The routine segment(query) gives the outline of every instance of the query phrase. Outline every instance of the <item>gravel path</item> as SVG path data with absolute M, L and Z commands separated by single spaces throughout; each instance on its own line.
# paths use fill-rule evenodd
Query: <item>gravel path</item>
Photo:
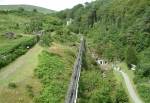
M 127 74 L 121 70 L 115 68 L 113 69 L 119 72 L 120 72 L 123 77 L 128 91 L 130 96 L 134 102 L 135 103 L 143 103 L 141 99 L 140 99 L 136 93 L 132 84 Z

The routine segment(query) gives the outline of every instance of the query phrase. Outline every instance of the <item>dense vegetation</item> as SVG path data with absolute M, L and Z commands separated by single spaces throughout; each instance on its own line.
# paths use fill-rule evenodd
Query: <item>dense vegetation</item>
M 35 72 L 39 79 L 41 79 L 41 83 L 42 82 L 44 86 L 42 87 L 44 87 L 40 96 L 36 98 L 35 102 L 36 101 L 38 103 L 49 103 L 49 102 L 53 103 L 60 102 L 64 100 L 64 96 L 63 95 L 65 94 L 66 90 L 67 89 L 65 89 L 67 85 L 66 84 L 66 83 L 61 80 L 63 76 L 63 78 L 65 78 L 63 72 L 65 68 L 63 63 L 60 59 L 60 57 L 54 54 L 50 54 L 47 52 L 43 52 L 40 56 L 39 61 L 40 59 L 40 63 L 38 67 Z
M 140 52 L 149 47 L 149 43 L 150 39 L 149 35 L 149 14 L 150 16 L 149 9 L 149 0 L 145 0 L 141 1 L 137 0 L 124 1 L 118 0 L 106 0 L 108 1 L 100 0 L 96 0 L 98 1 L 91 3 L 93 4 L 85 4 L 84 6 L 80 4 L 76 6 L 72 9 L 70 10 L 66 10 L 59 13 L 58 14 L 59 17 L 61 13 L 61 18 L 73 18 L 73 22 L 72 23 L 69 27 L 72 29 L 70 30 L 75 29 L 80 30 L 80 32 L 87 34 L 88 34 L 87 37 L 91 38 L 93 45 L 94 45 L 98 48 L 97 52 L 101 55 L 111 60 L 114 59 L 119 59 L 123 60 L 125 57 L 124 51 L 126 51 L 126 47 L 129 45 L 135 47 L 136 51 Z M 72 31 L 76 32 L 76 30 Z M 112 52 L 110 55 L 110 51 Z
M 5 66 L 16 59 L 16 58 L 20 56 L 29 50 L 39 39 L 40 36 L 40 44 L 46 46 L 44 45 L 48 45 L 49 46 L 52 41 L 51 36 L 51 32 L 58 28 L 62 25 L 61 21 L 58 19 L 48 15 L 49 14 L 44 14 L 33 11 L 28 11 L 18 8 L 20 9 L 15 10 L 5 11 L 0 11 L 0 68 L 4 67 Z M 12 38 L 11 36 L 12 34 Z M 43 35 L 44 34 L 46 35 Z M 37 35 L 39 36 L 36 36 Z
M 57 103 L 64 102 L 65 97 L 68 87 L 75 58 L 76 47 L 78 47 L 78 36 L 70 31 L 63 23 L 60 19 L 51 15 L 47 14 L 43 14 L 39 12 L 35 11 L 28 11 L 22 8 L 16 10 L 4 11 L 0 11 L 0 48 L 0 67 L 2 67 L 13 61 L 20 56 L 29 50 L 38 40 L 40 45 L 36 45 L 35 48 L 31 49 L 28 53 L 37 49 L 46 49 L 46 51 L 43 51 L 39 57 L 39 62 L 38 66 L 35 70 L 35 76 L 29 78 L 28 76 L 23 78 L 28 78 L 27 81 L 22 83 L 14 81 L 4 88 L 9 89 L 15 86 L 14 91 L 21 89 L 18 93 L 27 92 L 20 96 L 12 100 L 12 103 L 16 102 L 16 101 L 20 102 L 27 98 L 28 99 L 24 101 L 31 101 L 34 99 L 35 102 L 40 103 L 46 102 Z M 26 74 L 31 73 L 34 68 L 33 67 L 36 66 L 36 62 L 32 64 L 33 60 L 31 63 L 31 68 L 23 72 Z M 0 97 L 7 97 L 8 94 L 13 92 L 11 90 L 6 94 L 3 90 L 0 94 L 1 95 L 5 94 L 7 95 Z M 19 68 L 19 69 L 16 73 L 23 71 Z M 69 45 L 67 46 L 61 46 L 58 44 Z M 40 81 L 43 88 L 41 90 L 40 86 Z M 11 38 L 8 34 L 14 34 Z M 38 85 L 34 84 L 38 80 Z M 33 84 L 29 82 L 33 80 Z M 40 95 L 38 95 L 39 91 L 41 91 Z M 25 59 L 25 61 L 20 61 L 27 63 Z M 28 85 L 25 83 L 29 81 Z M 12 71 L 15 67 L 12 67 Z M 13 70 L 13 74 L 16 76 Z M 12 99 L 10 97 L 8 101 Z M 39 83 L 38 79 L 40 80 Z
M 66 47 L 60 48 L 62 47 L 55 47 L 54 45 L 54 48 L 57 48 L 57 50 L 53 49 L 53 46 L 50 52 L 46 51 L 43 51 L 39 57 L 39 65 L 35 70 L 35 75 L 40 79 L 43 86 L 43 90 L 42 88 L 41 93 L 39 96 L 35 97 L 35 102 L 38 103 L 64 103 L 64 100 L 67 92 L 68 86 L 70 80 L 72 69 L 71 69 L 73 65 L 75 58 L 75 53 L 73 48 Z
M 138 90 L 140 94 L 143 98 L 145 102 L 146 103 L 148 103 L 150 100 L 150 95 L 149 97 L 150 89 L 149 81 L 150 79 L 150 61 L 149 63 L 150 59 L 150 48 L 148 48 L 146 49 L 139 54 L 139 58 L 141 58 L 141 59 L 138 65 L 137 70 L 135 73 L 136 75 L 134 79 L 134 80 L 137 85 Z
M 150 0 L 96 0 L 95 2 L 82 4 L 77 5 L 71 9 L 67 9 L 56 13 L 48 14 L 43 14 L 37 11 L 39 9 L 30 9 L 29 11 L 24 8 L 20 7 L 14 10 L 6 11 L 1 10 L 0 13 L 0 68 L 6 65 L 11 62 L 19 56 L 23 54 L 28 50 L 27 46 L 32 47 L 36 43 L 37 39 L 35 35 L 39 35 L 40 37 L 39 43 L 46 48 L 39 57 L 39 66 L 35 70 L 35 74 L 40 80 L 43 86 L 40 95 L 34 97 L 35 102 L 40 103 L 60 103 L 64 102 L 65 97 L 71 75 L 71 69 L 74 62 L 75 57 L 74 48 L 72 49 L 71 47 L 77 47 L 79 42 L 80 32 L 87 38 L 88 49 L 89 47 L 94 53 L 99 55 L 99 57 L 104 58 L 112 62 L 118 61 L 125 62 L 130 69 L 132 64 L 137 65 L 134 81 L 136 85 L 138 91 L 140 95 L 143 99 L 145 103 L 148 103 L 150 100 L 149 91 L 150 93 L 150 87 L 149 83 L 150 77 L 150 13 Z M 78 102 L 81 103 L 125 103 L 129 102 L 127 96 L 122 87 L 122 84 L 117 83 L 111 70 L 106 72 L 106 78 L 103 77 L 103 75 L 98 68 L 95 63 L 87 54 L 86 56 L 85 63 L 82 69 L 79 90 L 79 97 Z M 23 35 L 23 37 L 17 37 L 13 39 L 9 39 L 2 36 L 7 32 L 13 32 L 18 35 Z M 50 49 L 51 53 L 49 51 L 49 47 L 54 45 L 56 43 L 60 43 L 64 45 L 68 45 L 69 47 L 61 46 L 66 49 L 62 49 L 60 46 Z M 72 23 L 66 27 L 66 22 L 72 18 Z
M 67 21 L 71 18 L 73 19 L 71 24 L 70 24 L 68 28 L 73 31 L 77 33 L 83 33 L 87 37 L 89 46 L 101 57 L 109 60 L 110 61 L 120 61 L 127 62 L 128 67 L 131 68 L 131 64 L 133 64 L 137 65 L 137 69 L 135 75 L 135 82 L 137 86 L 137 88 L 141 96 L 146 103 L 150 102 L 150 96 L 148 96 L 148 93 L 150 89 L 149 81 L 150 77 L 149 78 L 150 65 L 149 58 L 148 60 L 150 49 L 149 50 L 150 38 L 150 1 L 148 0 L 125 0 L 127 1 L 121 0 L 97 0 L 91 3 L 85 3 L 84 5 L 80 4 L 76 6 L 71 9 L 64 10 L 56 14 L 60 18 L 65 21 L 67 17 Z M 96 48 L 95 50 L 93 49 Z
M 80 80 L 78 99 L 78 103 L 127 103 L 129 102 L 128 97 L 123 88 L 121 84 L 119 83 L 117 83 L 116 78 L 115 80 L 114 75 L 112 71 L 112 70 L 105 72 L 106 76 L 105 78 L 104 76 L 100 70 L 98 66 L 92 58 L 91 59 L 89 54 L 87 54 L 86 57 L 85 62 L 83 63 L 85 63 L 82 69 Z
M 57 17 L 53 17 L 49 15 L 51 14 L 45 14 L 33 11 L 28 11 L 20 9 L 17 10 L 3 11 L 1 9 L 0 14 L 1 14 L 0 17 L 0 29 L 2 34 L 6 32 L 12 31 L 13 32 L 17 33 L 34 34 L 39 34 L 47 32 L 51 32 L 58 28 L 59 28 L 60 24 L 62 27 L 62 23 Z

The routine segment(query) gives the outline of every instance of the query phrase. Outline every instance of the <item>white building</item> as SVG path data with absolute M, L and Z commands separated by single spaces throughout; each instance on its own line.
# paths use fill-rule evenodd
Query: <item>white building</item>
M 109 63 L 105 60 L 103 59 L 97 59 L 97 63 L 100 65 L 104 65 Z
M 68 20 L 66 25 L 68 26 L 72 23 L 73 19 L 71 18 Z

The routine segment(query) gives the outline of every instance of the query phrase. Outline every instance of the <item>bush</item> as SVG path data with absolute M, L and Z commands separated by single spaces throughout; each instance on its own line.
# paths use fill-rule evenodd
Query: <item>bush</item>
M 149 92 L 150 94 L 150 86 L 142 84 L 138 84 L 137 87 L 138 91 L 140 95 L 143 99 L 145 103 L 149 103 L 150 99 Z
M 136 55 L 136 52 L 133 47 L 129 46 L 127 49 L 126 56 L 126 62 L 129 68 L 133 67 L 130 65 L 132 64 L 137 65 L 138 59 Z
M 127 95 L 124 90 L 121 84 L 120 86 L 115 80 L 113 76 L 114 76 L 112 72 L 113 71 L 108 71 L 108 73 L 106 73 L 106 78 L 103 78 L 101 71 L 100 73 L 100 68 L 96 65 L 92 64 L 93 60 L 88 56 L 83 60 L 87 60 L 87 62 L 88 66 L 84 66 L 82 69 L 79 84 L 78 100 L 79 102 L 77 103 L 128 103 L 128 99 Z
M 116 94 L 115 99 L 116 97 L 115 102 L 116 103 L 128 103 L 128 97 L 124 90 L 122 89 L 124 88 L 117 88 Z
M 49 33 L 42 35 L 40 40 L 40 44 L 43 46 L 50 46 L 52 42 L 51 34 L 47 34 Z
M 8 85 L 8 87 L 12 88 L 16 88 L 17 87 L 16 83 L 12 82 L 11 81 Z
M 26 89 L 28 93 L 28 94 L 30 97 L 34 97 L 34 92 L 33 94 L 32 86 L 28 85 L 26 85 Z

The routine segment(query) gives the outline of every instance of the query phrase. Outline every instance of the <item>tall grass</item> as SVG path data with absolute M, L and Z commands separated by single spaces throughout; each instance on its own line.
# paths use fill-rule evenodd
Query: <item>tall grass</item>
M 43 88 L 40 95 L 35 97 L 34 99 L 36 103 L 64 103 L 66 94 L 67 92 L 68 86 L 70 81 L 73 64 L 75 59 L 75 55 L 70 48 L 62 48 L 58 46 L 51 49 L 49 50 L 54 50 L 49 52 L 47 51 L 43 51 L 39 57 L 39 65 L 35 70 L 35 74 L 40 80 L 43 86 Z

